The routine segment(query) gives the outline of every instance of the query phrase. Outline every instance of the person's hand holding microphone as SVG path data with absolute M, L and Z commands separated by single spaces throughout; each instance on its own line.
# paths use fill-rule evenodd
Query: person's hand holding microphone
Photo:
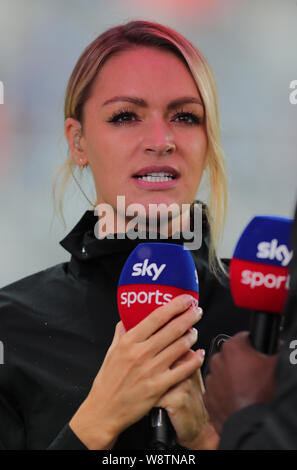
M 240 409 L 256 403 L 267 403 L 271 400 L 275 387 L 275 368 L 278 356 L 281 316 L 283 312 L 288 293 L 289 283 L 289 274 L 288 269 L 292 256 L 290 237 L 292 220 L 278 217 L 258 216 L 249 223 L 238 241 L 230 267 L 230 281 L 232 294 L 236 305 L 253 310 L 250 326 L 250 332 L 242 332 L 227 340 L 223 345 L 220 352 L 212 357 L 210 363 L 210 373 L 206 379 L 206 386 L 205 403 L 217 432 L 221 433 L 223 425 L 231 415 Z
M 84 444 L 90 449 L 108 449 L 112 448 L 119 434 L 125 429 L 140 419 L 156 405 L 164 393 L 193 374 L 201 365 L 201 351 L 197 351 L 181 364 L 172 367 L 180 357 L 187 353 L 197 339 L 197 332 L 191 327 L 201 319 L 202 311 L 193 304 L 193 297 L 181 295 L 155 310 L 146 318 L 133 328 L 126 332 L 121 321 L 117 325 L 113 341 L 107 353 L 102 366 L 94 381 L 89 394 L 69 423 L 71 428 Z

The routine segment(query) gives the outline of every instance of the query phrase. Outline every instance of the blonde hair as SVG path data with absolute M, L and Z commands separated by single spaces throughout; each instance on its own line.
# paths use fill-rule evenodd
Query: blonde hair
M 67 86 L 64 109 L 64 119 L 71 117 L 83 124 L 83 118 L 84 104 L 90 95 L 92 86 L 100 70 L 106 61 L 114 54 L 128 50 L 138 46 L 148 46 L 172 52 L 187 66 L 197 85 L 205 108 L 206 129 L 208 138 L 208 146 L 206 164 L 210 189 L 207 215 L 210 227 L 209 266 L 216 275 L 218 266 L 225 271 L 216 253 L 216 250 L 222 234 L 226 216 L 228 194 L 227 189 L 227 181 L 223 153 L 220 140 L 220 130 L 218 105 L 215 81 L 210 67 L 202 53 L 188 40 L 180 34 L 170 28 L 157 23 L 145 21 L 132 21 L 125 24 L 111 28 L 99 36 L 83 51 L 76 64 L 71 75 Z M 58 179 L 63 175 L 60 192 L 59 203 L 60 212 L 64 221 L 62 205 L 64 191 L 67 182 L 77 166 L 69 154 L 67 159 L 60 169 L 55 180 L 53 195 L 56 209 L 56 192 Z

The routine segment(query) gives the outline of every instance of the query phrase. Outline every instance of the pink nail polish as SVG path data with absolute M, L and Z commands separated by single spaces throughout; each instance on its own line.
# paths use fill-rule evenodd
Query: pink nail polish
M 198 301 L 194 298 L 193 298 L 191 306 L 194 308 L 198 308 Z
M 186 294 L 183 296 L 183 300 L 185 308 L 189 307 L 192 303 L 193 301 L 193 297 L 190 295 Z
M 203 360 L 205 357 L 205 350 L 204 349 L 200 349 L 199 352 L 200 358 Z

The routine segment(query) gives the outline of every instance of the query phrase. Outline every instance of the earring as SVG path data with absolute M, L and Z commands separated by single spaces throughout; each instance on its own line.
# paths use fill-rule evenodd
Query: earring
M 74 145 L 80 152 L 83 151 L 83 150 L 79 144 L 79 140 L 81 136 L 81 131 L 80 131 L 75 135 L 74 140 Z M 80 161 L 80 166 L 81 166 L 85 167 L 86 165 L 87 164 L 83 164 L 84 159 L 81 157 L 80 156 L 79 163 Z
M 81 166 L 83 168 L 87 167 L 88 163 L 84 163 L 84 159 L 82 158 L 80 158 L 79 161 L 79 166 Z

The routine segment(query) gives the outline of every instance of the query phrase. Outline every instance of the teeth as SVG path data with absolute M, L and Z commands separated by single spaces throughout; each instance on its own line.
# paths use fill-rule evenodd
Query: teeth
M 167 176 L 163 177 L 149 176 L 139 176 L 136 178 L 144 181 L 153 182 L 163 182 L 172 180 L 173 178 L 172 176 L 168 177 Z
M 137 175 L 137 179 L 150 182 L 165 182 L 171 180 L 175 178 L 169 173 L 162 172 L 158 173 L 155 173 L 155 172 L 148 175 L 138 176 Z

